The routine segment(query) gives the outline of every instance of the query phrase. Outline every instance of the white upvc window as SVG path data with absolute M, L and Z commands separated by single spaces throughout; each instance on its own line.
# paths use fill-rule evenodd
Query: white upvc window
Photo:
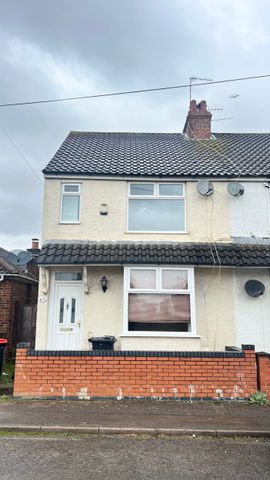
M 125 267 L 124 276 L 124 333 L 129 334 L 135 333 L 148 335 L 160 333 L 166 335 L 181 336 L 181 332 L 187 334 L 196 334 L 195 313 L 194 282 L 194 269 L 190 268 L 165 266 L 161 267 L 143 266 L 139 267 Z
M 168 183 L 146 182 L 142 183 L 136 182 L 131 182 L 128 186 L 128 232 L 135 232 L 180 233 L 185 232 L 186 228 L 185 213 L 185 193 L 184 184 L 180 183 Z
M 80 223 L 80 184 L 75 184 L 71 183 L 69 184 L 62 184 L 61 206 L 61 210 L 60 223 Z

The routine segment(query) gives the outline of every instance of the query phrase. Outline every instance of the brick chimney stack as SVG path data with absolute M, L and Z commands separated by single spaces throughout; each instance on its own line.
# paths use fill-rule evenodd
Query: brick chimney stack
M 211 135 L 211 119 L 212 115 L 207 109 L 207 105 L 205 100 L 203 100 L 197 105 L 195 100 L 191 100 L 190 104 L 190 108 L 187 117 L 185 125 L 183 131 L 190 139 L 195 139 L 202 140 L 209 139 Z
M 26 250 L 32 254 L 32 259 L 28 262 L 27 267 L 27 272 L 37 279 L 38 279 L 39 275 L 39 273 L 37 263 L 37 259 L 39 255 L 40 251 L 39 244 L 39 239 L 35 238 L 33 238 L 32 241 L 32 248 Z

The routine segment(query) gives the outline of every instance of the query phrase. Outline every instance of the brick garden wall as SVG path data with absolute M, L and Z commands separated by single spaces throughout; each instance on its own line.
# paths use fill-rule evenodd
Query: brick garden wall
M 17 348 L 14 395 L 18 397 L 57 398 L 92 398 L 101 397 L 124 398 L 136 397 L 147 398 L 195 398 L 199 399 L 216 398 L 239 399 L 249 397 L 251 393 L 257 390 L 257 378 L 256 355 L 253 346 L 243 346 L 243 351 L 209 352 L 100 352 L 94 351 L 72 352 L 28 351 L 25 344 L 21 344 L 22 348 Z

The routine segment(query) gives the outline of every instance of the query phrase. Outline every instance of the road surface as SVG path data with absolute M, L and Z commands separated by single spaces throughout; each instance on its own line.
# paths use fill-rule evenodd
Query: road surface
M 177 480 L 201 480 L 205 479 L 224 480 L 230 478 L 236 480 L 270 480 L 270 440 L 243 439 L 230 439 L 174 437 L 147 437 L 91 435 L 36 435 L 24 434 L 18 435 L 0 434 L 0 480 L 84 480 L 89 478 L 97 480 Z

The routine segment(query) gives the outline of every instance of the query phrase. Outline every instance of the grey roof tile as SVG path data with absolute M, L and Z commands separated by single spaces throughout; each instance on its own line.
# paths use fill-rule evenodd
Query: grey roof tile
M 9 261 L 9 252 L 3 248 L 1 246 L 0 249 L 0 274 L 23 275 L 26 277 L 29 277 L 29 279 L 33 279 L 34 277 L 30 274 L 27 273 L 27 266 L 24 265 L 22 266 L 15 265 Z
M 185 135 L 178 133 L 133 133 L 71 132 L 43 171 L 46 174 L 60 175 L 65 174 L 70 175 L 137 176 L 164 176 L 168 177 L 183 176 L 205 176 L 232 177 L 241 174 L 245 176 L 270 176 L 270 134 L 220 133 L 213 134 L 213 138 L 209 140 L 199 141 L 188 139 Z
M 237 266 L 270 267 L 270 244 L 259 244 L 211 243 L 184 243 L 176 242 L 172 243 L 136 242 L 120 242 L 116 243 L 100 242 L 64 243 L 60 242 L 58 243 L 49 243 L 45 244 L 41 251 L 38 261 L 39 265 L 77 265 L 114 264 L 147 264 L 182 265 Z

